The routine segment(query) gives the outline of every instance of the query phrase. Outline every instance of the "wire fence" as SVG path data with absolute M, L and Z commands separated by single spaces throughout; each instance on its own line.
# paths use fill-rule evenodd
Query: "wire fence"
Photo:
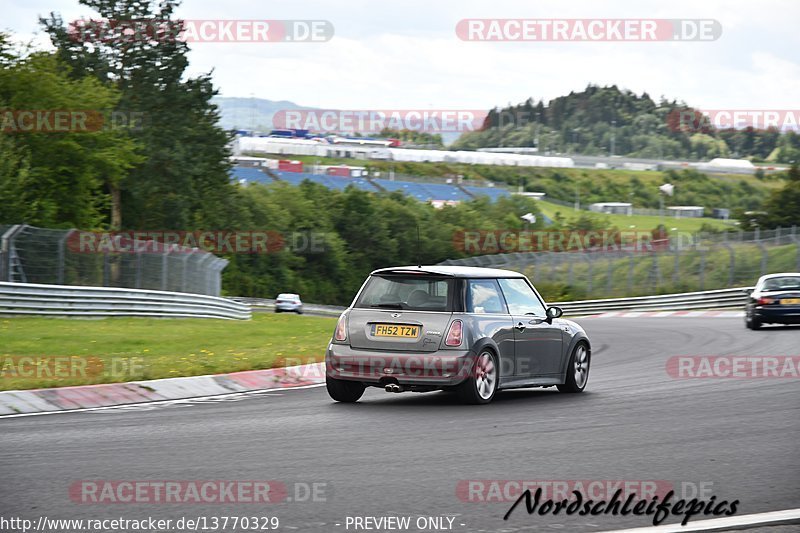
M 76 230 L 43 229 L 26 225 L 0 225 L 0 281 L 26 283 L 150 289 L 219 296 L 221 291 L 221 274 L 228 261 L 203 250 L 179 246 L 161 247 L 156 249 L 139 246 L 144 241 L 130 241 L 130 251 L 87 251 L 75 245 Z
M 764 231 L 744 232 L 713 235 L 696 234 L 689 239 L 671 239 L 669 245 L 660 250 L 502 253 L 446 261 L 442 264 L 504 268 L 524 273 L 536 284 L 541 286 L 551 294 L 561 293 L 568 299 L 609 298 L 709 290 L 753 285 L 760 275 L 777 272 L 800 272 L 800 234 L 795 227 Z

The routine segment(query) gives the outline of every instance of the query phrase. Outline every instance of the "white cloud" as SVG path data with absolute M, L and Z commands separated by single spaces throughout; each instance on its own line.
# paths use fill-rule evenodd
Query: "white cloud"
M 530 96 L 550 98 L 585 88 L 588 83 L 617 85 L 658 98 L 662 95 L 705 108 L 799 108 L 800 66 L 796 52 L 800 47 L 796 23 L 800 18 L 800 3 L 763 0 L 758 3 L 724 0 L 686 0 L 625 2 L 621 0 L 601 2 L 579 0 L 561 4 L 544 4 L 521 0 L 407 0 L 395 3 L 360 0 L 285 2 L 187 0 L 178 12 L 186 18 L 265 19 L 328 19 L 336 26 L 336 36 L 328 43 L 267 44 L 247 43 L 193 43 L 190 68 L 193 73 L 214 70 L 214 79 L 224 95 L 291 100 L 303 105 L 348 108 L 483 108 L 521 101 Z M 475 17 L 596 18 L 714 18 L 723 25 L 723 36 L 710 43 L 465 43 L 456 38 L 454 28 L 459 19 Z M 87 12 L 75 0 L 11 1 L 11 14 L 5 16 L 5 25 L 23 37 L 36 30 L 36 14 L 59 11 L 67 21 Z

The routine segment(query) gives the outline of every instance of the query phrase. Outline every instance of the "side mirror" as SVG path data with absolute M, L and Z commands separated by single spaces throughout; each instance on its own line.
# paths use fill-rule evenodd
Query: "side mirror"
M 744 293 L 748 295 L 752 294 L 754 292 L 754 288 L 746 288 L 742 290 L 743 292 Z
M 561 317 L 563 314 L 563 310 L 559 307 L 554 307 L 556 306 L 547 308 L 546 313 L 548 320 L 552 320 L 552 319 Z

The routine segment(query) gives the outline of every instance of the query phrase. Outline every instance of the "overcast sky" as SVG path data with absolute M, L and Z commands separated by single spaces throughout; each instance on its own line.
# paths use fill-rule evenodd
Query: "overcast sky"
M 539 2 L 531 0 L 185 0 L 178 13 L 184 19 L 324 19 L 334 24 L 335 38 L 324 43 L 193 43 L 190 57 L 192 74 L 214 70 L 214 80 L 224 96 L 259 97 L 317 107 L 359 109 L 463 108 L 481 109 L 523 101 L 529 96 L 551 98 L 582 89 L 588 84 L 615 84 L 639 93 L 646 90 L 652 97 L 667 96 L 707 109 L 800 109 L 800 3 L 796 1 L 664 0 Z M 649 18 L 716 19 L 722 24 L 722 36 L 714 42 L 589 43 L 585 42 L 466 42 L 458 39 L 454 30 L 458 21 L 467 18 Z M 2 0 L 4 8 L 0 28 L 12 31 L 18 39 L 50 45 L 37 25 L 37 16 L 56 11 L 67 21 L 95 15 L 74 0 Z

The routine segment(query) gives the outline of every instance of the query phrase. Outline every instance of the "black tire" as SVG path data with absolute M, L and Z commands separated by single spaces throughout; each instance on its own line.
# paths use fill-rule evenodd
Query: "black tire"
M 280 313 L 282 311 L 276 308 L 274 312 L 276 313 Z
M 500 367 L 497 356 L 491 350 L 485 349 L 475 358 L 475 362 L 469 376 L 465 381 L 455 388 L 455 390 L 461 402 L 469 404 L 487 404 L 491 402 L 496 395 L 499 381 Z M 491 370 L 487 370 L 487 361 L 491 361 Z
M 753 330 L 757 330 L 761 328 L 762 324 L 762 322 L 758 319 L 753 316 L 751 317 L 747 317 L 746 320 L 746 327 L 749 329 Z
M 572 351 L 567 368 L 565 384 L 557 385 L 559 391 L 565 393 L 580 393 L 584 391 L 588 381 L 591 359 L 591 354 L 588 345 L 583 342 L 579 342 Z M 583 359 L 579 367 L 583 369 L 580 373 L 575 359 L 579 357 Z M 577 377 L 583 374 L 582 383 Z
M 302 310 L 298 310 L 295 312 L 299 315 L 302 315 L 303 313 L 303 311 Z
M 353 403 L 359 400 L 363 394 L 366 388 L 363 383 L 354 381 L 339 380 L 328 376 L 326 379 L 326 387 L 329 395 L 334 401 L 345 403 Z

